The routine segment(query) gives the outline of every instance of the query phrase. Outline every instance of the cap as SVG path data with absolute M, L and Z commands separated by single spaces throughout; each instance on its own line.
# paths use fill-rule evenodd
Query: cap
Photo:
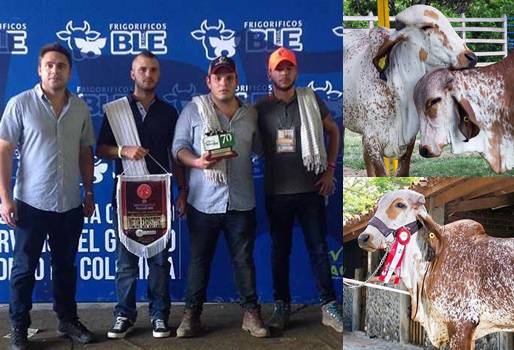
M 208 74 L 214 74 L 218 70 L 221 68 L 225 68 L 232 72 L 236 73 L 236 67 L 235 63 L 231 58 L 224 56 L 220 56 L 216 58 L 210 63 L 209 68 Z
M 269 72 L 275 70 L 278 65 L 283 61 L 287 61 L 291 62 L 294 66 L 297 66 L 297 62 L 296 57 L 294 52 L 286 48 L 282 47 L 280 47 L 271 54 L 269 58 L 268 68 Z

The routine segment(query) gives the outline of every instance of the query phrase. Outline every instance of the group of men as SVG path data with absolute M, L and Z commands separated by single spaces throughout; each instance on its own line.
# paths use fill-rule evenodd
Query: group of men
M 199 335 L 202 329 L 200 315 L 206 298 L 211 265 L 220 232 L 224 234 L 229 250 L 243 313 L 242 328 L 255 337 L 269 337 L 269 327 L 286 328 L 290 314 L 289 260 L 295 218 L 300 222 L 320 297 L 323 323 L 342 333 L 342 316 L 338 308 L 331 276 L 326 239 L 325 197 L 334 191 L 334 173 L 339 146 L 339 131 L 326 106 L 310 88 L 295 88 L 298 64 L 294 53 L 286 48 L 279 48 L 269 56 L 268 74 L 273 86 L 272 93 L 253 106 L 241 102 L 234 94 L 239 80 L 233 59 L 221 55 L 210 63 L 206 80 L 210 93 L 194 97 L 179 116 L 174 108 L 155 95 L 160 73 L 159 61 L 152 52 L 144 51 L 134 57 L 130 73 L 135 88 L 127 98 L 141 144 L 120 144 L 107 117 L 103 122 L 96 146 L 96 154 L 100 159 L 115 160 L 115 173 L 121 175 L 127 162 L 144 160 L 150 175 L 173 171 L 179 192 L 174 204 L 180 216 L 186 216 L 189 230 L 190 256 L 184 312 L 176 337 L 191 337 Z M 35 271 L 47 235 L 51 253 L 54 310 L 59 320 L 58 331 L 80 343 L 93 342 L 93 334 L 79 321 L 76 304 L 76 253 L 84 216 L 89 217 L 94 210 L 93 173 L 93 147 L 95 139 L 89 112 L 85 103 L 67 89 L 72 65 L 70 52 L 59 44 L 50 44 L 41 48 L 38 67 L 40 81 L 35 87 L 9 99 L 0 123 L 0 185 L 1 215 L 4 222 L 15 228 L 14 262 L 11 273 L 9 314 L 12 328 L 11 349 L 26 349 Z M 252 171 L 252 154 L 264 155 L 266 204 L 272 241 L 272 269 L 275 307 L 267 326 L 262 320 L 257 296 L 255 267 L 253 255 L 256 232 L 255 198 Z M 116 287 L 118 302 L 114 310 L 114 324 L 107 334 L 108 338 L 123 338 L 133 327 L 136 320 L 136 284 L 139 258 L 118 241 L 117 252 Z M 170 337 L 168 322 L 170 310 L 168 249 L 149 258 L 148 299 L 154 337 Z M 234 136 L 233 154 L 229 157 L 215 157 L 205 149 L 204 139 L 211 130 L 221 130 Z M 12 157 L 16 147 L 20 153 L 14 192 L 11 196 Z M 83 196 L 81 200 L 80 179 L 83 185 Z

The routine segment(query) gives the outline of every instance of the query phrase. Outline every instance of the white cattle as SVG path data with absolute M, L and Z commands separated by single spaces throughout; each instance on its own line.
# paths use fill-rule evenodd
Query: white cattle
M 423 5 L 416 5 L 406 9 L 396 16 L 396 30 L 378 28 L 367 31 L 352 31 L 343 35 L 344 51 L 343 61 L 344 83 L 344 125 L 349 129 L 362 135 L 364 154 L 368 176 L 385 176 L 383 156 L 402 159 L 397 175 L 404 176 L 408 175 L 410 158 L 419 126 L 419 121 L 413 101 L 414 84 L 426 73 L 442 67 L 449 67 L 457 69 L 471 67 L 476 64 L 477 59 L 473 52 L 469 50 L 462 39 L 458 36 L 445 16 L 435 8 Z M 378 61 L 385 56 L 385 67 L 381 68 Z

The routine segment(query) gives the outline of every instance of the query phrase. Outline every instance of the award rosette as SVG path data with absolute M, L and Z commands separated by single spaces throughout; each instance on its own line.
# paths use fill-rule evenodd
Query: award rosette
M 204 150 L 208 152 L 211 158 L 220 159 L 227 159 L 232 158 L 237 156 L 237 153 L 232 149 L 235 145 L 234 132 L 214 131 L 205 134 L 203 138 L 203 142 Z
M 382 271 L 380 277 L 379 275 L 379 280 L 387 284 L 395 271 L 396 275 L 394 282 L 395 285 L 399 284 L 401 269 L 406 247 L 411 238 L 411 234 L 410 230 L 406 227 L 401 227 L 396 230 L 396 236 L 395 240 L 387 257 Z
M 166 248 L 171 232 L 171 225 L 173 220 L 170 193 L 171 174 L 160 174 L 158 175 L 149 175 L 135 176 L 119 175 L 117 186 L 118 230 L 120 242 L 132 253 L 138 256 L 148 258 L 157 254 Z

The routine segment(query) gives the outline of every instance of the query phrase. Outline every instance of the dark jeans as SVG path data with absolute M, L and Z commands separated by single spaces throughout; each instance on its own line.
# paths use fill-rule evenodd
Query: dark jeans
M 190 242 L 191 255 L 188 273 L 188 280 L 186 294 L 186 308 L 201 311 L 203 304 L 206 300 L 207 289 L 210 273 L 210 269 L 220 231 L 223 231 L 230 253 L 234 270 L 235 279 L 240 299 L 240 303 L 243 308 L 253 308 L 257 307 L 255 267 L 253 255 L 256 232 L 256 223 L 255 210 L 245 211 L 228 211 L 224 214 L 206 214 L 199 211 L 189 205 L 187 214 Z
M 32 307 L 32 294 L 35 282 L 35 270 L 38 265 L 43 245 L 47 236 L 51 252 L 53 307 L 60 321 L 73 321 L 78 319 L 75 297 L 76 293 L 76 266 L 75 261 L 79 238 L 82 232 L 83 224 L 83 215 L 81 206 L 63 213 L 45 211 L 37 209 L 21 201 L 17 201 L 17 211 L 18 217 L 15 233 L 14 261 L 11 273 L 10 288 L 10 306 L 9 313 L 12 326 L 16 328 L 27 328 L 31 322 L 29 312 Z
M 136 300 L 136 291 L 137 279 L 139 275 L 139 257 L 129 252 L 123 244 L 117 239 L 117 254 L 116 289 L 118 302 L 114 310 L 114 315 L 127 317 L 134 323 L 137 317 Z M 159 319 L 168 320 L 170 312 L 170 295 L 169 291 L 170 275 L 169 249 L 170 241 L 167 247 L 161 252 L 150 258 L 146 259 L 149 270 L 147 290 L 147 294 L 149 301 L 150 320 Z M 114 223 L 117 230 L 117 221 L 115 218 Z
M 326 224 L 324 198 L 316 193 L 302 193 L 287 195 L 270 195 L 266 197 L 266 207 L 269 219 L 272 242 L 272 252 L 271 256 L 274 293 L 274 299 L 286 302 L 291 302 L 289 278 L 289 261 L 292 245 L 292 236 L 295 217 L 298 219 L 303 231 L 305 243 L 308 251 L 311 266 L 320 296 L 320 301 L 323 305 L 336 299 L 331 274 L 327 243 L 325 238 L 327 229 Z

